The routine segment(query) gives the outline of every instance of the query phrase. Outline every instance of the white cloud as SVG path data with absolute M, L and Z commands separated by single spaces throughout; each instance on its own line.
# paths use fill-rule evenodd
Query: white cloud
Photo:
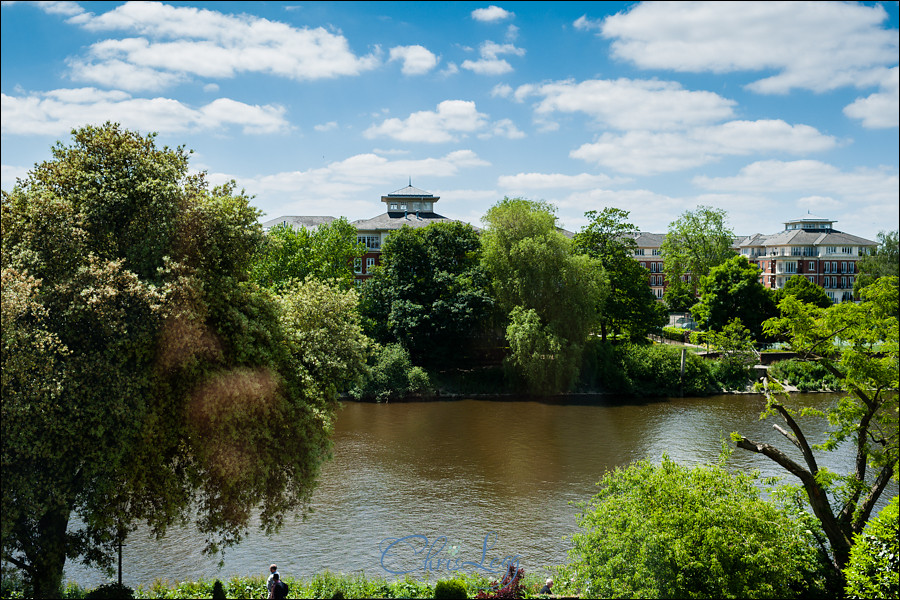
M 693 179 L 694 184 L 702 188 L 715 190 L 768 193 L 797 192 L 809 195 L 823 195 L 861 202 L 881 203 L 892 208 L 884 216 L 887 223 L 890 219 L 889 214 L 893 213 L 895 222 L 900 200 L 900 180 L 896 171 L 890 172 L 885 170 L 863 169 L 847 172 L 829 164 L 813 160 L 784 161 L 768 160 L 753 163 L 741 169 L 738 175 L 731 177 L 716 177 L 698 176 Z
M 596 30 L 602 30 L 603 22 L 599 20 L 593 20 L 584 15 L 583 15 L 573 22 L 575 29 L 583 31 Z
M 122 91 L 103 91 L 92 88 L 54 90 L 42 93 L 32 93 L 17 97 L 2 94 L 2 133 L 17 135 L 64 135 L 74 127 L 111 121 L 116 121 L 128 127 L 144 131 L 179 132 L 190 130 L 218 130 L 228 125 L 239 125 L 245 133 L 273 133 L 289 130 L 289 124 L 284 118 L 285 108 L 275 105 L 250 105 L 222 97 L 195 109 L 176 100 L 167 98 L 134 98 Z
M 478 112 L 474 102 L 459 100 L 446 100 L 439 104 L 436 111 L 421 111 L 413 113 L 406 119 L 390 118 L 378 125 L 373 125 L 363 133 L 368 138 L 386 136 L 403 141 L 434 143 L 456 141 L 459 135 L 475 132 L 484 128 L 487 124 L 487 115 Z
M 505 10 L 495 5 L 490 5 L 489 7 L 485 8 L 476 9 L 472 11 L 471 16 L 474 20 L 485 22 L 494 22 L 504 20 L 513 17 L 514 13 Z
M 864 98 L 860 98 L 844 108 L 843 112 L 848 117 L 861 120 L 864 127 L 872 129 L 898 127 L 900 123 L 900 78 L 898 74 L 900 68 L 896 67 L 890 70 L 881 85 L 881 91 Z
M 336 121 L 331 121 L 329 122 L 315 125 L 313 130 L 320 132 L 325 132 L 330 131 L 335 129 L 339 126 Z
M 219 88 L 218 84 L 212 83 L 208 83 L 203 86 L 203 89 L 205 92 L 212 93 L 218 92 L 220 88 Z
M 881 26 L 889 17 L 883 7 L 841 2 L 661 2 L 637 4 L 627 12 L 610 16 L 603 22 L 602 35 L 613 40 L 612 51 L 616 57 L 630 61 L 642 68 L 697 72 L 724 72 L 776 70 L 777 74 L 752 83 L 747 87 L 759 93 L 785 93 L 795 88 L 825 91 L 848 85 L 862 87 L 871 85 L 878 72 L 897 63 L 898 32 Z
M 437 56 L 422 46 L 418 45 L 410 46 L 399 46 L 391 48 L 389 61 L 403 61 L 402 72 L 406 75 L 420 75 L 428 72 L 434 68 L 438 62 Z
M 526 137 L 525 133 L 519 130 L 510 119 L 502 119 L 491 124 L 491 129 L 489 133 L 479 134 L 479 138 L 484 139 L 492 137 L 503 137 L 509 139 L 521 139 Z
M 228 15 L 210 10 L 191 7 L 177 7 L 155 2 L 129 2 L 98 16 L 75 17 L 84 28 L 94 31 L 122 30 L 142 36 L 106 40 L 93 44 L 85 56 L 70 60 L 73 78 L 133 90 L 160 89 L 191 76 L 229 78 L 243 72 L 259 72 L 297 80 L 310 80 L 354 75 L 375 68 L 380 62 L 376 52 L 363 56 L 356 56 L 343 36 L 320 28 L 295 28 L 286 24 L 246 15 Z
M 614 80 L 589 80 L 579 83 L 569 80 L 537 85 L 522 85 L 515 91 L 515 98 L 520 101 L 530 96 L 537 96 L 542 98 L 535 107 L 536 114 L 544 116 L 554 112 L 581 112 L 589 115 L 601 123 L 621 130 L 659 130 L 692 127 L 717 122 L 732 116 L 735 102 L 708 91 L 691 91 L 683 89 L 679 83 L 653 80 L 618 79 Z
M 508 73 L 512 71 L 513 67 L 504 59 L 499 58 L 500 55 L 506 55 L 525 56 L 525 50 L 517 47 L 512 44 L 498 44 L 492 41 L 485 41 L 480 48 L 480 59 L 474 61 L 470 60 L 466 60 L 462 63 L 461 67 L 476 73 L 484 75 L 500 75 Z
M 40 9 L 49 14 L 57 14 L 71 17 L 83 14 L 85 12 L 78 2 L 68 1 L 41 1 L 35 3 Z
M 595 188 L 613 183 L 613 179 L 606 175 L 595 175 L 584 173 L 576 175 L 569 175 L 557 173 L 519 173 L 515 175 L 506 175 L 498 177 L 498 188 L 518 192 L 532 190 L 563 189 L 582 190 Z
M 507 84 L 497 84 L 491 91 L 491 97 L 498 97 L 507 98 L 511 96 L 513 92 L 513 88 Z
M 630 131 L 620 135 L 605 132 L 596 142 L 585 144 L 571 152 L 570 156 L 601 165 L 625 173 L 647 175 L 682 170 L 706 164 L 726 155 L 745 155 L 759 153 L 779 152 L 800 155 L 834 148 L 836 140 L 807 125 L 792 125 L 780 120 L 761 120 L 757 121 L 733 121 L 711 127 L 700 127 L 681 132 Z
M 16 185 L 17 179 L 24 179 L 29 171 L 28 167 L 9 165 L 3 164 L 0 168 L 0 187 L 4 190 L 11 190 Z
M 505 36 L 506 41 L 511 42 L 515 41 L 518 37 L 519 33 L 519 29 L 516 25 L 510 24 L 507 28 Z

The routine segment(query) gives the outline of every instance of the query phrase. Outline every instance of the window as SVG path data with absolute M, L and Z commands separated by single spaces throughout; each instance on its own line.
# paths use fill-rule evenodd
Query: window
M 357 238 L 358 242 L 364 244 L 367 250 L 380 250 L 380 235 L 358 235 Z
M 831 263 L 832 267 L 832 273 L 838 273 L 838 264 L 835 260 Z
M 638 248 L 634 250 L 634 255 L 637 256 L 644 256 L 644 249 L 642 248 Z
M 406 211 L 407 209 L 407 204 L 405 203 L 401 203 L 400 206 L 400 210 Z
M 358 274 L 362 274 L 362 260 L 361 258 L 357 258 L 355 259 L 354 260 L 354 273 Z
M 852 247 L 842 247 L 841 250 L 842 253 L 847 254 L 852 254 Z
M 398 203 L 390 203 L 390 207 L 389 210 L 393 211 L 397 211 L 398 209 Z
M 424 202 L 423 205 L 423 210 L 427 212 L 430 212 L 432 209 L 432 203 L 430 202 Z
M 370 273 L 371 269 L 375 267 L 376 259 L 371 257 L 366 259 L 366 273 Z
M 787 273 L 792 274 L 796 273 L 797 269 L 797 263 L 793 262 L 786 262 L 784 265 L 784 272 Z
M 855 265 L 857 263 L 853 262 L 849 262 L 851 263 L 848 263 L 848 273 L 854 273 L 856 272 Z
M 662 298 L 663 296 L 663 290 L 660 288 L 659 287 L 656 291 L 656 297 L 658 298 Z
M 843 289 L 847 288 L 847 278 L 844 276 L 842 276 L 841 279 L 841 288 Z
M 810 272 L 814 272 L 815 270 L 815 264 L 812 260 L 811 262 L 810 260 L 808 269 Z
M 657 256 L 661 255 L 661 250 L 657 248 L 653 248 L 655 249 L 652 249 L 652 254 L 653 256 Z
M 841 273 L 846 273 L 847 271 L 847 263 L 845 262 L 841 262 Z

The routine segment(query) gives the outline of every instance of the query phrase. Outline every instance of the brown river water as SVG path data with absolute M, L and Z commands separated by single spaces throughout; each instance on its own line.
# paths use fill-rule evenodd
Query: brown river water
M 448 576 L 447 562 L 485 573 L 504 560 L 515 560 L 529 573 L 542 573 L 546 566 L 564 563 L 575 528 L 576 503 L 589 500 L 603 472 L 642 458 L 658 462 L 663 454 L 685 465 L 716 461 L 727 434 L 737 430 L 755 441 L 769 441 L 788 453 L 795 448 L 771 428 L 776 419 L 758 420 L 765 398 L 754 395 L 722 395 L 703 398 L 675 398 L 640 401 L 611 397 L 546 400 L 465 400 L 386 404 L 346 403 L 338 414 L 334 436 L 334 457 L 325 467 L 313 499 L 314 511 L 305 522 L 289 519 L 279 534 L 267 537 L 254 529 L 239 546 L 226 550 L 222 568 L 218 567 L 219 558 L 202 555 L 203 539 L 192 527 L 171 529 L 161 541 L 140 530 L 129 537 L 123 552 L 123 583 L 134 587 L 160 579 L 172 582 L 268 573 L 268 564 L 277 563 L 283 576 L 307 576 L 326 570 L 392 578 L 406 570 L 415 578 L 433 580 Z M 762 456 L 736 449 L 728 464 L 730 468 L 761 471 L 765 475 L 787 475 Z M 91 588 L 107 581 L 106 574 L 69 561 L 65 578 Z M 824 457 L 819 464 L 844 473 L 852 467 L 850 449 Z M 825 409 L 839 397 L 833 394 L 795 395 L 792 400 Z M 806 421 L 812 441 L 821 441 L 824 434 L 817 421 Z M 882 503 L 898 492 L 893 483 Z

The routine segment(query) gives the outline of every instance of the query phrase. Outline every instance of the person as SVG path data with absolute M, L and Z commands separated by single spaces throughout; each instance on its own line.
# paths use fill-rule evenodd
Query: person
M 267 591 L 268 593 L 267 598 L 271 600 L 273 597 L 273 588 L 274 582 L 278 579 L 277 566 L 275 563 L 270 566 L 270 575 L 267 580 Z
M 541 589 L 539 593 L 542 594 L 550 594 L 553 582 L 552 578 L 548 578 L 545 583 L 545 585 Z
M 284 582 L 280 581 L 280 577 L 277 572 L 273 574 L 273 583 L 272 598 L 275 600 L 283 600 L 287 598 L 288 592 L 288 586 Z

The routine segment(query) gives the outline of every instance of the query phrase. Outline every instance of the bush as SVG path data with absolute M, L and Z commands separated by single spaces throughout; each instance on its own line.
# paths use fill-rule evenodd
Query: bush
M 423 394 L 430 391 L 431 385 L 429 375 L 420 367 L 413 367 L 408 351 L 399 344 L 390 344 L 377 347 L 373 355 L 372 363 L 364 377 L 362 384 L 352 389 L 349 394 L 356 399 L 373 399 L 379 402 L 406 397 L 412 394 Z
M 212 595 L 213 600 L 223 600 L 227 597 L 222 583 L 220 580 L 216 579 L 213 586 Z
M 690 330 L 685 329 L 678 327 L 674 327 L 666 326 L 662 328 L 662 337 L 676 341 L 681 342 L 685 341 L 686 334 L 690 334 Z
M 744 390 L 747 386 L 751 378 L 751 369 L 744 363 L 724 357 L 722 359 L 710 361 L 710 372 L 712 376 L 722 389 L 729 390 Z
M 91 600 L 130 600 L 134 598 L 134 589 L 117 583 L 110 583 L 102 585 L 86 594 L 84 599 Z
M 434 598 L 437 600 L 458 600 L 467 598 L 466 586 L 460 581 L 455 580 L 443 580 L 436 582 L 434 590 Z
M 844 571 L 847 582 L 846 593 L 847 598 L 900 598 L 900 528 L 898 528 L 898 499 L 896 495 L 874 520 L 870 520 L 862 534 L 856 536 L 851 552 L 849 564 Z
M 793 359 L 789 359 L 773 364 L 768 371 L 775 379 L 804 391 L 835 390 L 841 389 L 841 382 L 820 363 Z
M 574 580 L 578 588 L 566 591 L 596 598 L 667 598 L 731 598 L 792 597 L 818 595 L 824 591 L 828 567 L 818 552 L 811 530 L 815 528 L 812 518 L 799 508 L 761 500 L 757 477 L 744 474 L 732 475 L 719 466 L 701 466 L 689 469 L 664 458 L 659 466 L 644 460 L 606 474 L 599 483 L 600 490 L 583 508 L 577 520 L 581 531 L 573 536 L 574 549 L 570 551 L 571 562 L 563 568 L 558 581 Z

